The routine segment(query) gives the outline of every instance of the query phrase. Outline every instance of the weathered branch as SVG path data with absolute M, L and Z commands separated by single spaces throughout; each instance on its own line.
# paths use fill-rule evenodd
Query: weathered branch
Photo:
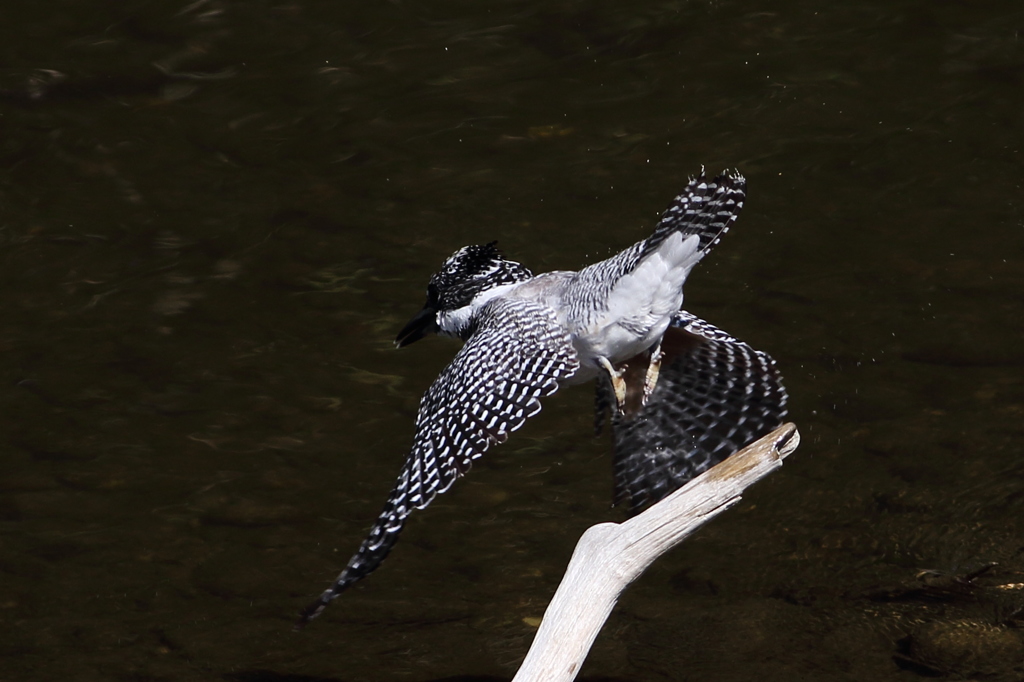
M 562 581 L 548 607 L 533 643 L 513 682 L 571 682 L 576 676 L 593 642 L 625 587 L 639 576 L 657 558 L 679 543 L 700 526 L 740 500 L 743 490 L 781 466 L 783 459 L 797 448 L 800 438 L 795 426 L 790 422 L 740 451 L 691 481 L 678 491 L 635 517 L 621 524 L 605 523 L 592 526 L 581 536 Z

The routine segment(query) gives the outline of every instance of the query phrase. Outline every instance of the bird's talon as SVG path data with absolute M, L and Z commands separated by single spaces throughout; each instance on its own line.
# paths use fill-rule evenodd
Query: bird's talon
M 617 408 L 620 415 L 625 413 L 625 405 L 627 390 L 627 386 L 623 376 L 629 365 L 623 364 L 619 369 L 615 369 L 608 359 L 600 356 L 598 360 L 610 377 L 614 394 L 616 399 Z
M 651 353 L 650 361 L 646 372 L 642 400 L 642 404 L 646 405 L 650 397 L 653 393 L 656 387 L 660 371 L 661 362 L 665 355 L 659 343 Z

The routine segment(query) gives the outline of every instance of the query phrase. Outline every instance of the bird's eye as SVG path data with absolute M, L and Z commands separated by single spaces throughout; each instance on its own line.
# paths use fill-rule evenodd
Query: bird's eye
M 438 289 L 436 285 L 431 282 L 428 286 L 427 295 L 427 306 L 435 307 L 439 301 L 439 293 Z

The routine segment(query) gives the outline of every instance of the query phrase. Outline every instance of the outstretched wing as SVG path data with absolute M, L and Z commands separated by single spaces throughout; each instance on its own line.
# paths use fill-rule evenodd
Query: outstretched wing
M 685 237 L 695 233 L 699 239 L 698 252 L 705 253 L 719 242 L 721 237 L 735 221 L 744 204 L 746 180 L 738 171 L 727 171 L 711 180 L 707 180 L 702 169 L 701 174 L 690 180 L 685 190 L 673 200 L 663 213 L 652 235 L 642 243 L 643 249 L 640 258 L 652 251 L 669 236 L 679 230 Z
M 558 324 L 553 309 L 530 301 L 497 299 L 480 310 L 475 331 L 450 364 L 425 393 L 420 403 L 413 445 L 388 500 L 365 541 L 329 589 L 300 613 L 297 629 L 316 616 L 346 588 L 375 570 L 394 546 L 411 510 L 425 508 L 438 494 L 447 490 L 494 443 L 501 443 L 528 418 L 541 411 L 540 399 L 555 392 L 560 382 L 573 376 L 580 365 L 568 333 Z
M 613 409 L 612 423 L 614 447 L 615 504 L 629 500 L 631 513 L 666 497 L 694 477 L 780 425 L 786 416 L 787 395 L 773 359 L 687 312 L 679 311 L 662 340 L 663 359 L 657 385 L 646 404 L 634 414 L 619 414 Z M 598 382 L 599 419 L 609 403 L 606 383 Z
M 691 267 L 713 247 L 736 220 L 744 204 L 746 181 L 737 171 L 727 172 L 710 180 L 702 173 L 690 180 L 685 190 L 673 200 L 663 214 L 651 236 L 608 259 L 583 268 L 570 282 L 570 298 L 592 308 L 600 308 L 608 303 L 610 291 L 627 275 L 633 272 L 672 235 L 678 232 L 685 238 L 695 234 L 698 238 L 692 256 Z

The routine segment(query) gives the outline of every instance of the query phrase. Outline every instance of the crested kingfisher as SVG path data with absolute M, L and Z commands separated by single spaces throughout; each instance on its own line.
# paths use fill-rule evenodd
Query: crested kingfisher
M 597 379 L 597 427 L 611 420 L 614 453 L 615 503 L 627 501 L 634 512 L 669 495 L 693 477 L 780 425 L 786 414 L 787 396 L 773 358 L 682 309 L 684 284 L 691 271 L 735 222 L 745 202 L 745 178 L 734 170 L 709 180 L 701 171 L 670 204 L 650 236 L 610 258 L 576 271 L 554 271 L 536 275 L 520 263 L 504 258 L 493 243 L 462 247 L 429 279 L 426 304 L 399 333 L 395 344 L 401 348 L 431 333 L 460 338 L 464 344 L 422 397 L 417 415 L 412 446 L 383 509 L 367 537 L 331 586 L 300 613 L 297 629 L 318 615 L 341 592 L 376 569 L 394 546 L 410 512 L 424 508 L 470 469 L 472 462 L 541 410 L 540 400 L 564 386 Z

